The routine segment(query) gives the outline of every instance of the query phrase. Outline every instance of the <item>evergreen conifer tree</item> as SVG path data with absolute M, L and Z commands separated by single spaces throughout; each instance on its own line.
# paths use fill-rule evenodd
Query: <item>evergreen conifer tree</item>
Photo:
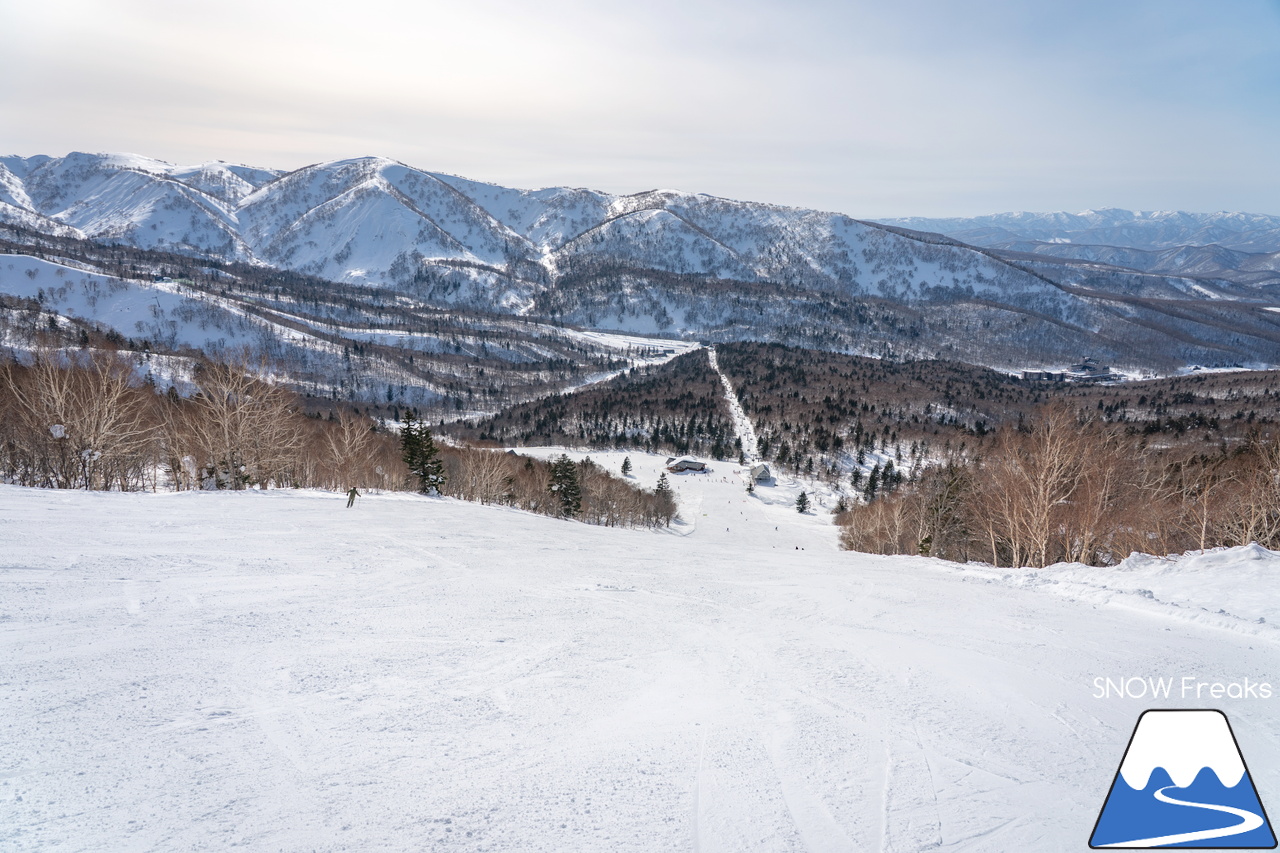
M 622 461 L 621 472 L 623 476 L 630 476 L 632 469 L 632 464 L 630 458 L 627 457 Z
M 446 477 L 439 450 L 435 443 L 429 427 L 425 423 L 415 420 L 412 413 L 406 413 L 401 432 L 402 457 L 410 471 L 419 481 L 419 491 L 424 494 L 439 493 L 446 481 Z
M 673 490 L 667 478 L 665 473 L 661 473 L 655 488 L 655 495 L 659 498 L 660 504 L 659 511 L 668 526 L 676 514 L 676 502 Z
M 901 474 L 896 470 L 892 459 L 886 461 L 885 465 L 881 478 L 881 491 L 886 494 L 894 490 L 901 481 Z
M 868 503 L 872 502 L 876 497 L 880 486 L 881 472 L 880 465 L 877 463 L 873 468 L 868 478 L 864 491 L 864 497 Z
M 558 517 L 575 518 L 581 512 L 581 494 L 577 468 L 567 454 L 563 454 L 553 461 L 551 467 L 551 482 L 549 488 L 557 497 L 559 502 Z
M 796 509 L 798 513 L 806 513 L 809 507 L 809 500 L 805 492 L 801 492 L 796 501 Z
M 661 473 L 654 491 L 660 495 L 665 494 L 670 495 L 672 492 L 672 488 L 667 478 L 665 473 Z

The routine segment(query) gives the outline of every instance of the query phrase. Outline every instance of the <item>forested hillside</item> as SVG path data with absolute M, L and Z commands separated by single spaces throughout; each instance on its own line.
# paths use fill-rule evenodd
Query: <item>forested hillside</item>
M 848 463 L 873 452 L 891 455 L 900 466 L 956 448 L 981 446 L 986 436 L 1001 424 L 1021 422 L 1046 405 L 1057 402 L 1155 442 L 1214 446 L 1243 440 L 1252 428 L 1280 422 L 1280 375 L 1267 371 L 1198 372 L 1178 377 L 1104 385 L 1033 381 L 965 363 L 935 360 L 895 362 L 773 345 L 743 343 L 717 346 L 720 365 L 730 379 L 759 437 L 762 456 L 799 470 L 833 471 L 850 467 Z
M 1177 377 L 1103 385 L 1033 381 L 981 367 L 945 360 L 892 361 L 768 344 L 742 343 L 717 345 L 718 358 L 758 436 L 760 456 L 784 470 L 842 481 L 852 471 L 892 462 L 898 470 L 909 470 L 922 460 L 984 448 L 998 426 L 1025 422 L 1054 402 L 1117 428 L 1147 444 L 1205 449 L 1240 446 L 1253 431 L 1280 423 L 1280 374 L 1267 371 L 1197 372 Z M 510 444 L 568 444 L 585 447 L 650 449 L 736 459 L 738 452 L 721 389 L 702 352 L 693 352 L 660 367 L 634 371 L 600 386 L 512 407 L 495 416 L 449 427 L 458 436 Z
M 85 346 L 99 340 L 136 352 L 158 381 L 183 384 L 194 358 L 260 363 L 265 373 L 305 394 L 382 406 L 388 413 L 415 406 L 437 419 L 491 410 L 595 380 L 635 365 L 661 362 L 683 346 L 677 342 L 605 334 L 464 308 L 437 307 L 419 300 L 260 265 L 197 259 L 186 255 L 49 235 L 0 224 L 0 307 L 0 325 L 12 332 L 5 344 L 22 351 L 48 339 Z
M 186 397 L 138 378 L 134 360 L 124 353 L 84 350 L 36 352 L 26 363 L 0 362 L 0 483 L 46 488 L 125 492 L 291 488 L 410 490 L 505 506 L 607 526 L 657 526 L 671 523 L 678 510 L 669 492 L 649 491 L 586 460 L 546 460 L 466 446 L 436 443 L 429 428 L 408 414 L 394 429 L 348 406 L 336 404 L 325 417 L 308 410 L 304 397 L 257 379 L 248 366 L 198 362 Z
M 472 422 L 459 422 L 442 427 L 448 434 L 473 440 L 516 445 L 557 444 L 603 448 L 634 448 L 677 455 L 692 454 L 715 458 L 737 458 L 741 449 L 735 438 L 721 384 L 703 349 L 676 358 L 661 367 L 635 369 L 610 381 L 573 393 L 557 395 L 511 407 L 492 417 Z

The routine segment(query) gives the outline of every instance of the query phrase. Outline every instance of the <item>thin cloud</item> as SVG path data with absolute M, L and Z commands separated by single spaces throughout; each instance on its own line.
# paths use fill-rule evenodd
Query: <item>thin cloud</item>
M 1267 210 L 1280 189 L 1273 142 L 1280 128 L 1280 20 L 1273 2 L 1240 3 L 1206 21 L 1202 4 L 1185 2 L 1085 3 L 1060 6 L 1006 2 L 866 2 L 618 4 L 552 0 L 539 4 L 484 0 L 468 3 L 217 2 L 190 4 L 56 0 L 7 9 L 0 35 L 0 68 L 11 83 L 0 96 L 4 149 L 21 154 L 120 149 L 187 163 L 218 158 L 284 168 L 335 158 L 381 153 L 423 167 L 519 186 L 585 185 L 624 193 L 659 186 L 844 211 L 859 216 L 974 214 L 1009 209 L 1076 209 L 1099 206 Z

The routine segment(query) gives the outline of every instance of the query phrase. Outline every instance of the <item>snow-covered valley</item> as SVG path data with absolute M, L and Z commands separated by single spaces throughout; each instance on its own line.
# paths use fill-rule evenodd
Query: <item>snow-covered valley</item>
M 369 493 L 347 511 L 340 495 L 317 492 L 117 494 L 0 489 L 0 848 L 8 850 L 483 850 L 488 851 L 1083 850 L 1138 713 L 1148 707 L 1206 707 L 1207 699 L 1096 698 L 1095 678 L 1149 677 L 1277 683 L 1277 553 L 1251 547 L 1164 562 L 1144 557 L 1110 569 L 1005 570 L 839 552 L 829 514 L 796 514 L 798 483 L 782 482 L 747 495 L 733 465 L 714 462 L 712 474 L 672 476 L 685 521 L 664 532 L 602 528 L 443 499 Z M 1280 795 L 1280 727 L 1272 699 L 1213 699 L 1230 717 L 1264 804 Z M 638 481 L 652 485 L 663 459 L 631 453 Z M 592 459 L 616 471 L 622 453 L 592 453 Z

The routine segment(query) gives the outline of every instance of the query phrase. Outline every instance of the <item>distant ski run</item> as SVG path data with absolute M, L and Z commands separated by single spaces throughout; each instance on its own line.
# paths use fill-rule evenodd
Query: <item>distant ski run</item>
M 748 464 L 759 459 L 758 443 L 753 426 L 742 407 L 736 392 L 728 378 L 720 368 L 715 348 L 707 347 L 709 364 L 719 377 L 725 390 L 725 396 L 735 428 L 736 436 L 740 440 L 742 452 Z

